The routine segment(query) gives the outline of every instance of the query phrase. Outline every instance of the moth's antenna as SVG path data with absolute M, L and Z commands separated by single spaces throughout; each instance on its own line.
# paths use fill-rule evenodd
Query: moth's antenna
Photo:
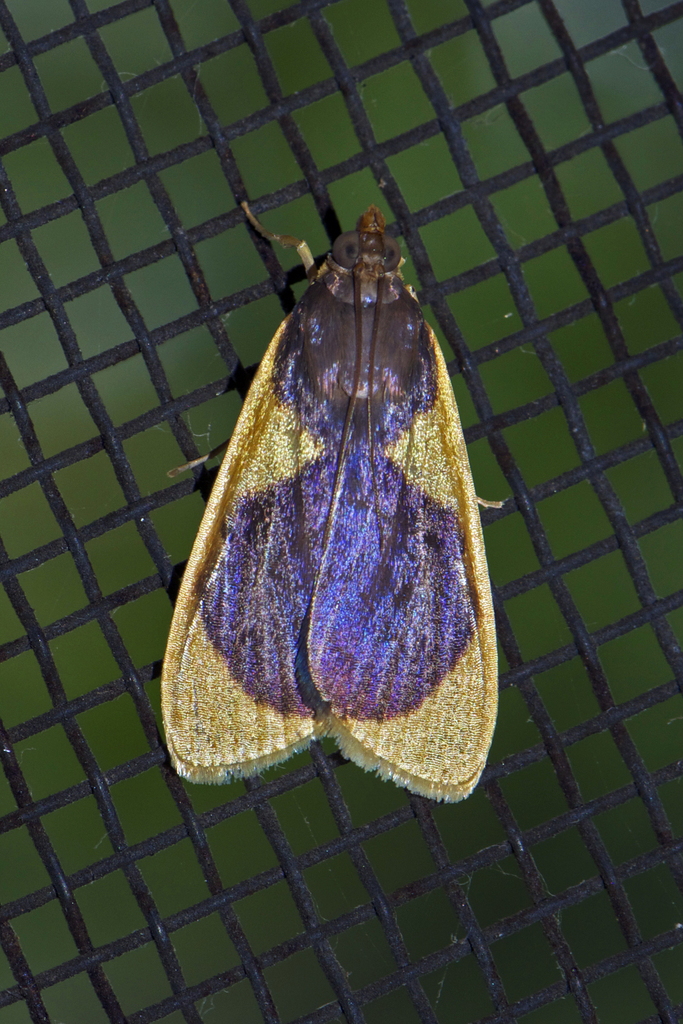
M 362 269 L 357 265 L 353 271 L 356 339 L 356 353 L 352 391 L 349 400 L 340 445 L 332 492 L 332 496 L 322 543 L 322 554 L 318 574 L 323 564 L 330 537 L 333 521 L 341 490 L 342 477 L 360 383 L 362 371 L 362 353 L 363 345 L 362 328 L 361 281 L 360 273 Z
M 324 715 L 329 709 L 329 703 L 325 701 L 315 685 L 311 675 L 307 652 L 311 607 L 318 580 L 324 568 L 335 514 L 339 501 L 344 468 L 362 370 L 362 352 L 363 348 L 361 290 L 361 267 L 357 265 L 353 269 L 356 337 L 356 352 L 353 387 L 349 400 L 342 434 L 332 490 L 332 494 L 323 536 L 320 561 L 317 568 L 309 602 L 298 638 L 295 662 L 295 672 L 300 695 L 303 701 L 319 715 Z
M 372 407 L 374 388 L 374 377 L 375 359 L 380 318 L 383 302 L 383 293 L 385 280 L 383 272 L 377 279 L 376 301 L 369 355 L 368 384 L 368 434 L 370 467 L 376 518 L 379 535 L 380 553 L 383 548 L 383 531 L 379 500 L 379 493 L 376 476 L 374 429 L 372 411 Z

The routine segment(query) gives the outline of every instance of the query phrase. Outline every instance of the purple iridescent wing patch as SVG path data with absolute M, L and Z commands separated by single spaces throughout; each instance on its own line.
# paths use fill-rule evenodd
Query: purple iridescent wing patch
M 413 711 L 435 690 L 468 648 L 476 629 L 476 608 L 463 557 L 463 533 L 454 511 L 436 502 L 407 480 L 400 468 L 386 458 L 385 451 L 410 425 L 413 415 L 430 411 L 437 395 L 433 353 L 418 304 L 404 288 L 397 299 L 384 307 L 376 351 L 377 389 L 371 412 L 373 445 L 371 450 L 367 400 L 356 402 L 326 559 L 316 581 L 352 379 L 356 343 L 353 305 L 338 301 L 321 281 L 310 288 L 288 322 L 275 365 L 273 388 L 280 402 L 296 407 L 302 428 L 322 442 L 323 455 L 304 467 L 299 475 L 243 497 L 202 599 L 201 615 L 211 642 L 227 661 L 231 675 L 249 696 L 286 715 L 311 716 L 311 705 L 297 676 L 297 654 L 306 611 L 310 610 L 304 655 L 317 694 L 337 717 L 384 720 Z

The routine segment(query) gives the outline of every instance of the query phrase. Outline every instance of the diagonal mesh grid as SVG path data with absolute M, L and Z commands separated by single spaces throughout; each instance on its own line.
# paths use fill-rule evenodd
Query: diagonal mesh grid
M 190 48 L 180 4 L 129 2 L 98 10 L 74 0 L 63 8 L 64 26 L 36 36 L 16 5 L 0 5 L 7 46 L 0 72 L 19 74 L 34 116 L 3 139 L 1 246 L 16 248 L 34 289 L 4 303 L 0 417 L 14 425 L 25 463 L 0 483 L 2 501 L 31 496 L 3 531 L 1 576 L 6 597 L 3 699 L 6 851 L 30 868 L 8 872 L 25 891 L 3 895 L 2 947 L 8 971 L 0 1011 L 30 1020 L 198 1020 L 220 997 L 239 1020 L 454 1020 L 447 988 L 468 993 L 461 1020 L 491 1020 L 575 1020 L 625 1020 L 618 989 L 627 993 L 633 1020 L 679 1021 L 683 998 L 668 960 L 680 945 L 681 851 L 676 718 L 680 696 L 680 435 L 680 249 L 657 221 L 675 221 L 683 177 L 680 170 L 642 188 L 620 141 L 664 120 L 681 133 L 681 104 L 673 57 L 657 36 L 683 15 L 679 3 L 648 11 L 625 1 L 616 28 L 579 46 L 569 11 L 547 3 L 468 4 L 459 19 L 424 27 L 417 5 L 377 4 L 379 28 L 357 60 L 343 4 L 305 3 L 269 14 L 232 2 L 227 32 Z M 155 718 L 160 652 L 144 635 L 161 636 L 191 537 L 165 545 L 162 510 L 199 509 L 214 475 L 162 485 L 163 469 L 197 453 L 193 414 L 227 390 L 244 398 L 254 358 L 240 358 L 240 341 L 259 321 L 238 319 L 243 310 L 291 308 L 304 276 L 260 239 L 247 237 L 237 202 L 245 198 L 278 229 L 306 235 L 284 207 L 304 202 L 331 240 L 367 200 L 372 186 L 407 251 L 420 298 L 449 352 L 479 491 L 507 487 L 514 500 L 484 516 L 503 660 L 500 738 L 472 805 L 442 808 L 362 777 L 326 744 L 260 779 L 209 792 L 183 785 L 167 765 Z M 611 120 L 601 110 L 596 65 L 631 45 L 657 99 Z M 90 182 L 70 128 L 113 109 L 130 154 L 126 167 Z M 226 210 L 191 225 L 169 171 L 214 156 L 230 197 Z M 544 87 L 570 79 L 583 113 L 585 130 L 552 147 L 529 110 Z M 48 58 L 79 43 L 104 85 L 85 99 L 54 108 Z M 460 185 L 418 206 L 399 159 L 438 140 Z M 263 102 L 247 115 L 214 96 L 211 62 L 248 52 Z M 314 155 L 324 141 L 297 114 L 339 98 L 356 140 L 352 154 L 327 165 Z M 302 89 L 283 91 L 282 32 L 304 24 L 328 70 Z M 154 243 L 126 250 L 106 200 L 142 193 L 161 217 Z M 87 349 L 79 329 L 78 301 L 107 291 L 114 299 L 123 339 Z M 598 154 L 619 192 L 576 215 L 567 167 Z M 474 40 L 485 58 L 488 84 L 457 104 L 445 84 L 458 40 Z M 129 78 L 115 31 L 144 17 L 169 55 Z M 68 473 L 104 458 L 118 502 L 88 520 L 73 497 L 85 480 Z M 407 67 L 432 113 L 400 131 L 382 111 L 383 87 L 397 97 Z M 470 292 L 495 307 L 503 281 L 512 328 L 473 344 L 467 331 Z M 546 219 L 520 244 L 503 198 L 534 181 L 542 191 Z M 193 110 L 195 135 L 166 148 L 155 134 L 155 103 L 134 104 L 137 97 Z M 68 223 L 74 238 L 96 266 L 62 281 L 46 229 Z M 524 147 L 503 169 L 481 155 L 472 127 L 497 123 Z M 513 17 L 534 15 L 557 55 L 525 68 L 522 35 L 507 35 Z M 216 276 L 213 239 L 239 263 L 257 252 L 266 270 L 237 291 Z M 189 390 L 166 351 L 197 336 L 206 348 L 205 381 Z M 66 183 L 63 194 L 26 205 L 28 169 L 47 154 Z M 661 340 L 631 341 L 628 305 L 656 291 Z M 637 518 L 625 503 L 620 474 L 647 458 L 649 469 L 631 488 L 652 493 L 652 508 Z M 163 281 L 172 320 L 139 284 L 148 271 L 167 266 L 178 274 Z M 448 262 L 465 215 L 475 218 L 475 256 Z M 563 841 L 562 864 L 571 860 L 574 841 L 579 874 L 553 892 L 550 877 L 570 877 L 543 852 Z M 18 328 L 35 320 L 59 345 L 24 349 Z M 606 258 L 635 239 L 645 257 L 634 273 Z M 563 300 L 548 308 L 541 297 L 549 269 L 569 282 Z M 104 825 L 108 853 L 85 849 L 87 812 Z M 56 425 L 67 407 L 88 424 L 69 445 Z M 629 690 L 618 675 L 629 656 L 647 660 L 643 679 Z M 577 936 L 604 918 L 616 932 L 590 950 Z M 642 818 L 627 854 L 613 836 L 625 829 L 621 807 Z M 566 339 L 575 325 L 597 341 L 581 362 Z M 295 169 L 278 187 L 253 189 L 280 160 Z M 69 670 L 67 638 L 85 650 L 86 669 Z M 596 163 L 585 162 L 580 179 L 603 196 Z M 131 417 L 126 387 L 141 380 L 140 412 Z M 116 669 L 98 686 L 102 642 Z M 252 139 L 269 155 L 252 166 L 244 142 Z M 605 430 L 603 420 L 613 415 L 641 429 Z M 131 582 L 119 586 L 118 561 L 135 564 Z M 465 853 L 459 834 L 472 815 L 474 841 Z M 517 562 L 499 564 L 496 551 L 518 546 Z M 518 888 L 480 894 L 509 874 Z M 540 446 L 549 451 L 545 473 L 528 454 Z M 234 865 L 240 841 L 249 855 L 242 876 Z M 551 969 L 529 972 L 522 964 L 535 955 Z M 47 927 L 59 954 L 34 940 Z M 660 917 L 643 913 L 642 902 L 667 905 Z M 62 836 L 77 821 L 77 854 Z M 137 453 L 162 462 L 155 478 Z M 406 852 L 396 871 L 390 850 L 399 843 Z M 111 370 L 134 366 L 113 388 Z M 590 505 L 590 529 L 573 527 Z M 110 931 L 95 923 L 98 911 L 113 919 Z M 512 374 L 512 401 L 500 381 Z

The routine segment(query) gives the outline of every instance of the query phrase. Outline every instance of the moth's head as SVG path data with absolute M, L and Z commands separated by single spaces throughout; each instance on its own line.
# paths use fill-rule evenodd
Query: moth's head
M 385 219 L 379 208 L 372 203 L 366 212 L 362 214 L 357 223 L 356 229 L 358 233 L 371 233 L 384 234 L 386 223 Z
M 356 231 L 346 232 L 337 238 L 332 249 L 332 257 L 339 266 L 347 270 L 357 269 L 369 272 L 374 276 L 397 269 L 401 260 L 400 246 L 392 237 L 384 234 L 385 218 L 376 206 L 371 205 L 359 219 Z

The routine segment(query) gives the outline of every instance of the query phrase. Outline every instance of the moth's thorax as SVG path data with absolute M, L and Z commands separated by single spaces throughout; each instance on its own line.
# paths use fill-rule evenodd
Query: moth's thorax
M 399 271 L 385 273 L 379 263 L 364 263 L 360 271 L 355 271 L 361 282 L 361 304 L 366 307 L 377 302 L 378 278 L 383 276 L 382 304 L 395 302 L 400 296 L 404 288 L 402 277 Z M 338 265 L 330 255 L 319 271 L 319 279 L 323 280 L 327 288 L 339 301 L 350 304 L 354 304 L 354 272 Z
M 389 299 L 379 306 L 380 313 L 374 345 L 372 340 L 378 308 L 375 301 L 368 298 L 362 303 L 360 369 L 358 385 L 354 387 L 358 352 L 357 321 L 353 299 L 352 274 L 337 274 L 329 266 L 303 297 L 298 310 L 298 329 L 303 335 L 302 355 L 306 369 L 303 375 L 309 386 L 322 400 L 345 408 L 352 393 L 361 401 L 372 395 L 390 402 L 403 401 L 412 388 L 420 359 L 419 350 L 424 321 L 419 305 L 396 272 L 386 273 L 382 293 Z M 374 370 L 370 373 L 370 353 L 374 346 Z M 336 289 L 348 289 L 346 298 L 338 296 Z

